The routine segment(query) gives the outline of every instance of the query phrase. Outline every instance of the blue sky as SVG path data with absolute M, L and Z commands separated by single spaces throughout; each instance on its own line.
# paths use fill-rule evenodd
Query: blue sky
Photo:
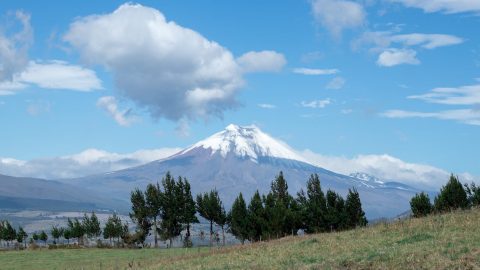
M 233 123 L 244 125 L 254 124 L 300 151 L 306 150 L 325 164 L 324 157 L 356 160 L 372 172 L 380 170 L 374 160 L 366 161 L 362 157 L 391 157 L 411 165 L 424 164 L 447 172 L 466 173 L 474 178 L 480 174 L 480 71 L 480 3 L 476 1 L 403 0 L 365 1 L 327 0 L 304 1 L 139 1 L 134 4 L 120 1 L 8 1 L 0 1 L 0 124 L 0 155 L 3 159 L 3 173 L 20 174 L 22 162 L 73 155 L 91 148 L 111 153 L 131 153 L 141 149 L 157 149 L 185 147 Z M 7 160 L 18 161 L 15 168 L 8 167 Z

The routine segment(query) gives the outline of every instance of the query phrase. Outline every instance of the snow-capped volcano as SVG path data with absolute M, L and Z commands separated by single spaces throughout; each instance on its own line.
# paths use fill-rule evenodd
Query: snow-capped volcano
M 211 150 L 211 155 L 218 153 L 223 157 L 225 157 L 230 153 L 231 153 L 238 157 L 247 158 L 257 163 L 259 158 L 265 157 L 285 159 L 306 162 L 304 158 L 298 154 L 286 144 L 274 138 L 263 132 L 257 127 L 255 125 L 247 126 L 241 126 L 230 124 L 224 130 L 213 135 L 203 140 L 180 152 L 178 156 L 199 148 L 207 149 Z
M 145 164 L 140 166 L 104 174 L 65 180 L 66 182 L 90 189 L 96 192 L 102 192 L 105 196 L 120 200 L 129 200 L 131 191 L 135 188 L 143 189 L 150 183 L 154 183 L 161 180 L 165 173 L 169 172 L 176 176 L 186 177 L 190 182 L 193 193 L 207 192 L 215 188 L 228 209 L 240 191 L 247 199 L 257 191 L 263 194 L 269 193 L 272 181 L 281 170 L 288 183 L 290 194 L 296 194 L 301 188 L 305 190 L 307 181 L 312 173 L 318 174 L 324 191 L 331 189 L 345 196 L 350 188 L 355 187 L 359 191 L 366 214 L 368 218 L 389 217 L 395 216 L 409 208 L 409 200 L 416 192 L 407 186 L 396 183 L 385 182 L 360 174 L 349 176 L 339 174 L 311 164 L 285 143 L 270 136 L 255 126 L 245 126 L 229 125 L 223 130 L 205 139 L 198 142 L 170 157 Z

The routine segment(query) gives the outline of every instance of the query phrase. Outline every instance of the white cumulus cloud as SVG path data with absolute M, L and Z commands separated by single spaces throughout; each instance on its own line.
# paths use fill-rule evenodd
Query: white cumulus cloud
M 238 91 L 244 83 L 242 76 L 245 71 L 270 71 L 277 70 L 285 64 L 283 56 L 272 51 L 248 53 L 237 59 L 244 64 L 240 65 L 230 51 L 214 41 L 209 40 L 196 31 L 181 26 L 172 21 L 168 21 L 160 11 L 140 5 L 127 3 L 121 6 L 112 13 L 99 15 L 93 15 L 76 19 L 70 26 L 63 39 L 78 51 L 86 62 L 103 66 L 113 74 L 116 87 L 121 95 L 132 100 L 139 106 L 147 109 L 153 118 L 165 118 L 176 121 L 183 119 L 207 118 L 212 115 L 221 116 L 224 111 L 237 106 L 236 97 Z M 260 56 L 252 61 L 251 56 Z

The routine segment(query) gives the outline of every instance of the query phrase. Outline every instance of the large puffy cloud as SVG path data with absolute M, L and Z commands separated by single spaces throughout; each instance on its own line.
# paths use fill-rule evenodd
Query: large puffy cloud
M 472 12 L 476 13 L 480 13 L 480 1 L 474 0 L 390 0 L 392 1 L 401 3 L 408 7 L 413 7 L 422 9 L 426 12 L 436 12 L 455 13 Z
M 310 163 L 337 172 L 344 174 L 348 174 L 358 172 L 364 172 L 387 181 L 396 181 L 422 189 L 431 190 L 438 190 L 438 188 L 445 184 L 450 174 L 451 173 L 444 170 L 430 165 L 422 164 L 410 163 L 386 154 L 380 155 L 361 155 L 351 158 L 331 156 L 327 156 L 315 153 L 309 150 L 306 150 L 301 153 Z M 480 178 L 467 173 L 458 174 L 463 182 L 470 182 L 474 181 L 478 183 Z
M 33 40 L 33 30 L 30 24 L 30 16 L 27 14 L 20 11 L 15 12 L 15 20 L 19 22 L 21 26 L 21 30 L 11 35 L 7 35 L 6 30 L 0 30 L 0 81 L 11 81 L 14 74 L 23 69 L 28 64 L 28 50 Z
M 349 29 L 361 26 L 365 23 L 366 13 L 362 5 L 356 2 L 343 0 L 314 0 L 311 2 L 314 16 L 316 20 L 330 31 L 332 35 L 338 38 L 344 29 Z
M 162 13 L 155 9 L 133 4 L 124 4 L 112 13 L 103 15 L 93 15 L 78 19 L 72 23 L 64 39 L 80 52 L 83 59 L 89 63 L 103 65 L 113 73 L 116 86 L 121 94 L 147 109 L 154 118 L 166 118 L 172 120 L 206 118 L 211 115 L 221 115 L 223 111 L 235 107 L 237 103 L 235 98 L 239 89 L 243 84 L 242 72 L 253 71 L 278 70 L 285 62 L 276 52 L 263 52 L 255 53 L 256 58 L 252 59 L 250 54 L 246 54 L 237 61 L 230 51 L 213 41 L 207 39 L 197 32 L 167 20 Z
M 167 157 L 176 153 L 181 150 L 178 148 L 161 148 L 163 149 L 143 150 L 139 150 L 132 153 L 121 154 L 95 149 L 88 149 L 77 154 L 65 156 L 49 158 L 43 158 L 26 161 L 9 158 L 0 158 L 0 173 L 8 175 L 26 177 L 36 177 L 50 179 L 71 178 L 108 172 L 136 166 Z

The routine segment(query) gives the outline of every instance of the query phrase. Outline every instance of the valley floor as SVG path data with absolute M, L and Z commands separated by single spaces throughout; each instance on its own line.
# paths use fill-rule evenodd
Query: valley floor
M 404 220 L 391 224 L 380 224 L 370 227 L 344 232 L 284 238 L 276 241 L 219 249 L 199 248 L 186 249 L 180 248 L 155 250 L 151 249 L 137 250 L 115 249 L 46 250 L 30 251 L 12 251 L 0 252 L 0 269 L 7 269 L 372 269 L 480 269 L 480 208 L 419 219 Z

